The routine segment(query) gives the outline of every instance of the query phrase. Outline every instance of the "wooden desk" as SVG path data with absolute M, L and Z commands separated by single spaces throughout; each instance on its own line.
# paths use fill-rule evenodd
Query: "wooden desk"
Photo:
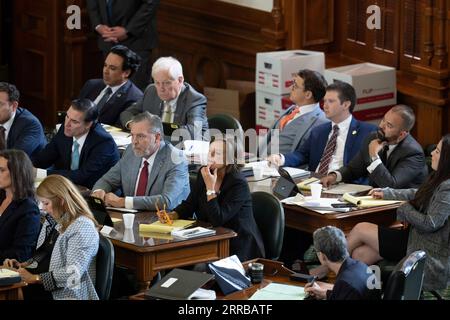
M 247 271 L 248 264 L 252 262 L 258 262 L 264 264 L 264 279 L 260 284 L 256 284 L 246 289 L 224 296 L 220 291 L 216 291 L 217 300 L 247 300 L 258 290 L 265 287 L 271 283 L 279 283 L 291 285 L 299 286 L 303 287 L 306 283 L 295 281 L 290 280 L 289 275 L 295 272 L 285 267 L 282 262 L 269 260 L 265 259 L 255 259 L 253 260 L 244 262 L 243 265 Z M 144 300 L 151 299 L 145 297 L 143 292 L 138 294 L 130 297 L 130 300 Z M 331 289 L 333 284 L 328 284 L 321 282 L 317 282 L 322 285 L 327 286 Z
M 346 233 L 350 232 L 353 227 L 358 223 L 363 222 L 369 222 L 385 226 L 392 226 L 400 224 L 396 220 L 396 210 L 400 204 L 396 204 L 364 209 L 358 209 L 344 213 L 322 214 L 299 206 L 283 204 L 285 215 L 285 226 L 312 234 L 318 228 L 330 225 L 338 227 Z M 272 180 L 271 185 L 264 185 L 261 183 L 251 182 L 252 179 L 248 179 L 251 192 L 260 191 L 271 193 L 276 182 L 276 178 Z
M 23 282 L 8 286 L 0 286 L 0 300 L 23 300 L 22 286 L 23 287 L 27 286 L 27 283 Z
M 151 223 L 157 220 L 156 214 L 147 212 L 136 213 L 134 228 L 129 230 L 124 230 L 123 221 L 114 222 L 115 230 L 108 236 L 114 245 L 115 253 L 115 264 L 135 270 L 137 279 L 141 290 L 147 290 L 152 279 L 161 270 L 218 260 L 229 256 L 229 240 L 238 235 L 231 230 L 224 228 L 216 228 L 216 235 L 187 240 L 175 240 L 168 235 L 148 234 L 139 234 L 139 223 Z M 122 213 L 110 211 L 111 218 L 117 218 L 122 219 Z

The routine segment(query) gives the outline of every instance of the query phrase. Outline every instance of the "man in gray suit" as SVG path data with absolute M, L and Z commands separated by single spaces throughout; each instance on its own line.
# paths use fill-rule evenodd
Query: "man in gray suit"
M 187 163 L 181 151 L 166 143 L 161 139 L 162 127 L 161 119 L 157 116 L 145 112 L 134 117 L 130 125 L 131 129 L 132 143 L 125 152 L 121 160 L 102 177 L 93 187 L 93 196 L 104 200 L 107 206 L 122 208 L 146 210 L 155 210 L 157 205 L 162 209 L 165 205 L 168 210 L 172 210 L 186 198 L 190 192 L 188 170 Z M 121 187 L 125 197 L 119 197 L 112 193 Z
M 415 116 L 413 111 L 410 107 L 403 105 L 397 105 L 392 108 L 386 113 L 381 121 L 377 132 L 370 133 L 363 143 L 361 149 L 347 165 L 335 171 L 331 172 L 321 180 L 322 184 L 326 187 L 337 182 L 349 182 L 359 178 L 365 177 L 369 177 L 369 184 L 375 187 L 388 187 L 396 189 L 417 188 L 423 183 L 427 175 L 427 170 L 424 153 L 422 148 L 416 140 L 410 135 L 410 131 L 413 127 L 415 123 Z
M 150 85 L 144 92 L 144 97 L 121 114 L 120 119 L 123 127 L 127 129 L 133 116 L 145 111 L 160 117 L 164 123 L 175 124 L 186 131 L 189 140 L 208 140 L 208 125 L 206 113 L 206 98 L 187 83 L 184 82 L 183 70 L 180 62 L 172 57 L 162 57 L 155 62 L 152 68 L 152 76 L 154 80 L 154 84 Z M 165 132 L 167 135 L 171 133 Z
M 323 98 L 326 92 L 327 83 L 323 76 L 318 72 L 307 69 L 303 69 L 294 77 L 291 90 L 290 100 L 295 104 L 287 109 L 275 123 L 260 146 L 259 151 L 260 157 L 264 158 L 273 153 L 279 153 L 283 154 L 292 152 L 299 148 L 307 139 L 310 133 L 312 128 L 326 122 L 329 122 L 321 108 L 319 103 Z

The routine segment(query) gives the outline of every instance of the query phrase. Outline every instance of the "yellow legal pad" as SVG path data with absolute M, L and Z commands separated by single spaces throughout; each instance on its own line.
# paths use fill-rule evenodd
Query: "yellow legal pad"
M 159 221 L 157 221 L 151 224 L 140 224 L 139 227 L 139 232 L 145 232 L 166 233 L 170 233 L 175 229 L 183 229 L 195 223 L 195 221 L 191 220 L 185 220 L 179 219 L 181 220 L 174 220 L 172 225 L 164 224 L 163 224 Z
M 374 207 L 393 204 L 402 202 L 403 201 L 393 200 L 389 200 L 375 199 L 371 196 L 356 197 L 351 195 L 347 193 L 343 194 L 343 199 L 358 206 L 359 207 L 363 208 Z

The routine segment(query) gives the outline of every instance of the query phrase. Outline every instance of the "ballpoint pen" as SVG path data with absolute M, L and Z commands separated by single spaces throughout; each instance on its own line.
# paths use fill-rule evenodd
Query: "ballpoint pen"
M 309 283 L 308 281 L 309 287 L 313 287 L 313 286 L 315 282 L 318 278 L 317 276 L 313 276 L 313 277 Z M 308 292 L 305 296 L 305 299 L 312 298 L 312 297 Z

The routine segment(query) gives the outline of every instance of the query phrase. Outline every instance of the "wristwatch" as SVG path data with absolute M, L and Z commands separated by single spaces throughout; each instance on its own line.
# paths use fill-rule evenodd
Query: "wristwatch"
M 215 190 L 207 190 L 206 193 L 207 196 L 211 196 L 216 194 Z

